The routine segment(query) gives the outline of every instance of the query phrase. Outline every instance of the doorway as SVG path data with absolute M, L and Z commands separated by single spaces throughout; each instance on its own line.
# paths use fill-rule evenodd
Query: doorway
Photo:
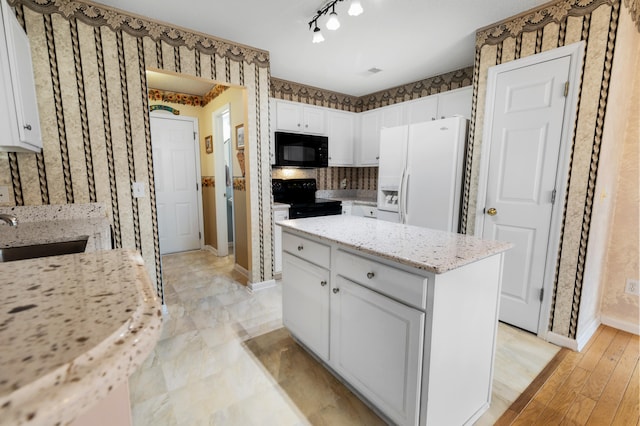
M 478 210 L 476 214 L 476 235 L 483 238 L 510 241 L 515 247 L 505 254 L 499 320 L 540 335 L 546 334 L 562 221 L 563 201 L 568 174 L 571 140 L 576 115 L 580 65 L 582 61 L 583 43 L 571 45 L 490 68 L 488 78 L 478 200 Z
M 203 221 L 200 185 L 200 163 L 198 143 L 198 123 L 195 117 L 180 117 L 154 111 L 150 115 L 152 145 L 160 248 L 160 254 L 166 254 L 201 249 L 201 229 L 203 229 Z
M 222 257 L 234 253 L 234 239 L 235 235 L 234 218 L 233 179 L 231 117 L 230 106 L 227 104 L 213 112 L 212 120 L 214 127 L 213 132 L 215 136 L 214 143 L 215 179 L 216 220 L 217 236 L 217 255 Z

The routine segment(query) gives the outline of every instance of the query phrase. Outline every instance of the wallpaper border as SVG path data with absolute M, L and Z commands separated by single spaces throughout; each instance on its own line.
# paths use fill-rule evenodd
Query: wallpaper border
M 362 112 L 389 105 L 472 85 L 473 81 L 473 67 L 466 67 L 461 69 L 372 93 L 358 97 L 339 93 L 315 87 L 271 77 L 271 97 L 276 99 L 287 100 L 353 112 Z

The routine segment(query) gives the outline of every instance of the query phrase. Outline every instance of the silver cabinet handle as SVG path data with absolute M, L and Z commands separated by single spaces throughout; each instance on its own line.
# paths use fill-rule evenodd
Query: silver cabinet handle
M 338 288 L 333 288 L 332 290 L 334 294 L 337 294 L 338 293 L 340 289 Z
M 27 124 L 23 126 L 23 128 L 30 131 L 31 129 L 32 131 L 32 126 L 29 124 Z
M 327 285 L 327 281 L 324 280 L 320 282 L 321 286 L 323 286 L 323 287 Z
M 370 279 L 371 279 L 375 276 L 374 272 L 368 272 L 367 274 L 367 278 Z
M 304 247 L 302 246 L 304 245 L 299 245 L 297 248 L 298 251 L 302 251 Z

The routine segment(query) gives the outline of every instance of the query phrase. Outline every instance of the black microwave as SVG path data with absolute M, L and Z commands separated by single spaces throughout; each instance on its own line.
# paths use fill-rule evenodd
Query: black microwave
M 280 167 L 304 167 L 313 168 L 328 167 L 328 137 L 322 136 L 281 132 L 275 132 L 275 161 L 274 165 Z

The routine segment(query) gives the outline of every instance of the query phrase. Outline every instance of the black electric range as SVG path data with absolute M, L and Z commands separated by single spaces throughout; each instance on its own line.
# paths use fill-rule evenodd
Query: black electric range
M 285 203 L 290 205 L 289 212 L 289 218 L 293 219 L 318 216 L 337 215 L 341 214 L 342 210 L 340 201 L 317 198 L 315 198 L 315 193 L 317 188 L 315 179 L 272 179 L 272 189 L 275 202 Z

